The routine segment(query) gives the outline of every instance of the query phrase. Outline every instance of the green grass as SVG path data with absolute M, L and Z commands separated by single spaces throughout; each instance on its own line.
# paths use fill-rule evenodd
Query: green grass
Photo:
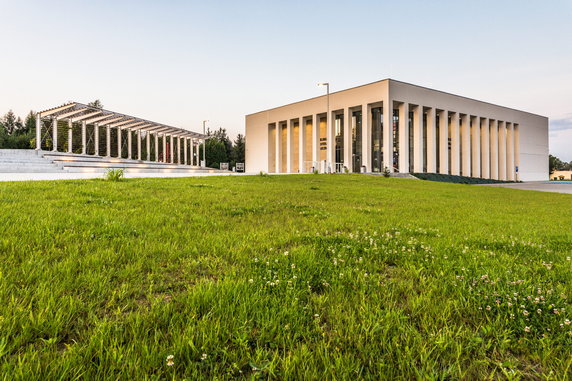
M 572 197 L 567 195 L 359 175 L 304 175 L 154 179 L 0 183 L 0 374 L 3 379 L 229 379 L 233 378 L 334 379 L 567 379 L 572 373 L 572 308 L 569 301 L 572 296 Z

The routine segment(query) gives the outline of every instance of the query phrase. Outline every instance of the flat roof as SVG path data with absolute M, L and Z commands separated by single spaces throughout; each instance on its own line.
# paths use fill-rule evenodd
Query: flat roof
M 466 99 L 472 101 L 494 106 L 525 113 L 549 119 L 548 117 L 541 115 L 509 107 L 499 105 L 484 101 L 439 90 L 433 89 L 428 87 L 417 85 L 410 83 L 389 78 L 384 79 L 380 80 L 356 86 L 333 92 L 330 93 L 330 95 L 347 91 L 387 81 L 391 81 L 400 83 L 406 85 L 437 92 L 448 95 Z M 254 115 L 260 113 L 265 112 L 292 105 L 320 98 L 327 96 L 325 94 L 319 96 L 313 97 L 279 106 L 271 108 L 248 114 L 246 116 Z

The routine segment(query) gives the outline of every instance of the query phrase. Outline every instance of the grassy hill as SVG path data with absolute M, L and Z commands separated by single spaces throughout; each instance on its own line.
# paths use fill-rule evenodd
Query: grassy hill
M 572 196 L 568 195 L 358 175 L 303 175 L 153 179 L 140 179 L 114 183 L 101 180 L 13 183 L 0 183 L 0 372 L 6 379 L 187 379 L 210 378 L 357 379 L 401 378 L 406 379 L 565 378 L 572 373 L 572 260 Z

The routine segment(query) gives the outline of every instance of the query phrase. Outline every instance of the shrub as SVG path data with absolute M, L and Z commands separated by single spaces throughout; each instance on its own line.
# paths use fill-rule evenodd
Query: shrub
M 390 172 L 388 168 L 389 167 L 384 167 L 383 174 L 384 177 L 390 177 Z
M 122 169 L 109 169 L 106 173 L 106 180 L 115 182 L 122 181 L 124 178 L 124 170 Z

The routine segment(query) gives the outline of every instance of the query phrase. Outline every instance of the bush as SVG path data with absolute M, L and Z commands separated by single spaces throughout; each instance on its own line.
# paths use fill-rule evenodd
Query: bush
M 106 173 L 106 180 L 109 181 L 118 182 L 123 180 L 124 178 L 124 170 L 122 169 L 109 169 Z
M 389 167 L 384 167 L 383 174 L 384 177 L 390 177 L 390 172 L 388 168 Z

